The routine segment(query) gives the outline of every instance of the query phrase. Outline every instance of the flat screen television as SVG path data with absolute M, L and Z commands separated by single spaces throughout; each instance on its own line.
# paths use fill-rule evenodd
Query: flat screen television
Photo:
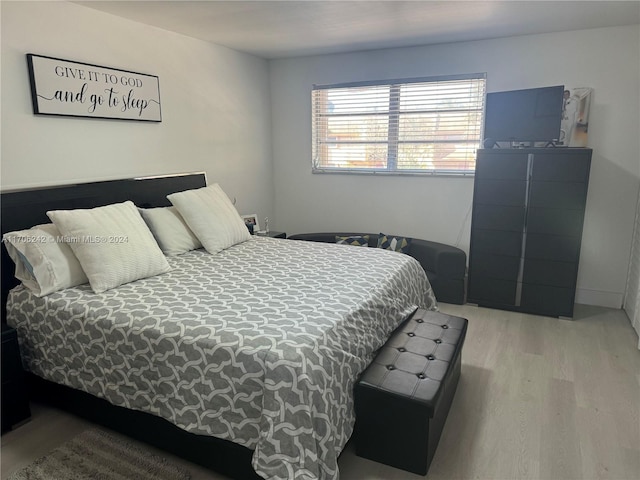
M 487 93 L 486 102 L 484 132 L 484 138 L 496 142 L 530 142 L 532 147 L 534 142 L 550 142 L 559 140 L 561 124 L 564 86 L 545 87 L 492 93 Z

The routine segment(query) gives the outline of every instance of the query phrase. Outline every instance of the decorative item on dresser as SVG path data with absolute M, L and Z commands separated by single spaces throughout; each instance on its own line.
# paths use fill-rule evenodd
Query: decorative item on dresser
M 1 338 L 2 381 L 1 400 L 1 407 L 2 411 L 1 418 L 1 429 L 3 433 L 9 430 L 18 424 L 30 418 L 31 414 L 21 361 L 16 331 L 6 324 L 2 323 Z
M 529 149 L 478 149 L 475 177 L 470 249 L 468 302 L 484 306 L 551 316 L 572 317 L 573 313 L 578 266 L 592 150 L 584 148 L 533 148 Z

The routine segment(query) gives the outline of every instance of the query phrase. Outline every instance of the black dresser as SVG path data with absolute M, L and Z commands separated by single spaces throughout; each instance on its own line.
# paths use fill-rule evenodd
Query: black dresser
M 551 316 L 572 317 L 592 150 L 584 148 L 533 148 L 529 149 L 478 149 L 475 175 L 469 263 L 469 277 L 467 301 L 483 306 Z
M 28 396 L 24 378 L 19 349 L 16 331 L 2 322 L 1 339 L 1 373 L 2 377 L 1 394 L 1 429 L 3 433 L 9 430 L 14 426 L 30 418 L 30 409 Z

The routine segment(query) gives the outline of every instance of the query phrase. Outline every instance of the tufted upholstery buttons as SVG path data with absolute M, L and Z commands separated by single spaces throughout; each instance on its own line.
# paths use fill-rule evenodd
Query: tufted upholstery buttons
M 426 377 L 427 376 L 423 373 L 421 373 L 416 376 L 420 379 L 425 379 Z
M 459 354 L 466 332 L 467 320 L 437 312 L 418 310 L 411 320 L 400 325 L 379 352 L 373 362 L 363 373 L 358 385 L 391 392 L 402 397 L 411 398 L 424 406 L 432 414 L 440 397 L 438 393 L 443 383 L 453 372 L 452 362 L 460 362 Z M 421 374 L 425 375 L 424 379 L 417 377 Z

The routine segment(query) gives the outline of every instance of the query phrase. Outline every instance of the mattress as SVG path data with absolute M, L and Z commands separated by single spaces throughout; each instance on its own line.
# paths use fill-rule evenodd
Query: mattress
M 202 249 L 168 258 L 172 271 L 97 294 L 87 285 L 67 289 L 39 298 L 20 285 L 11 291 L 7 305 L 8 323 L 17 329 L 25 368 L 38 376 L 101 397 L 113 404 L 158 415 L 189 432 L 226 439 L 254 450 L 252 466 L 264 478 L 319 479 L 338 478 L 337 460 L 354 427 L 353 384 L 391 333 L 415 308 L 436 309 L 435 298 L 422 267 L 413 257 L 380 249 L 256 237 L 211 256 Z

